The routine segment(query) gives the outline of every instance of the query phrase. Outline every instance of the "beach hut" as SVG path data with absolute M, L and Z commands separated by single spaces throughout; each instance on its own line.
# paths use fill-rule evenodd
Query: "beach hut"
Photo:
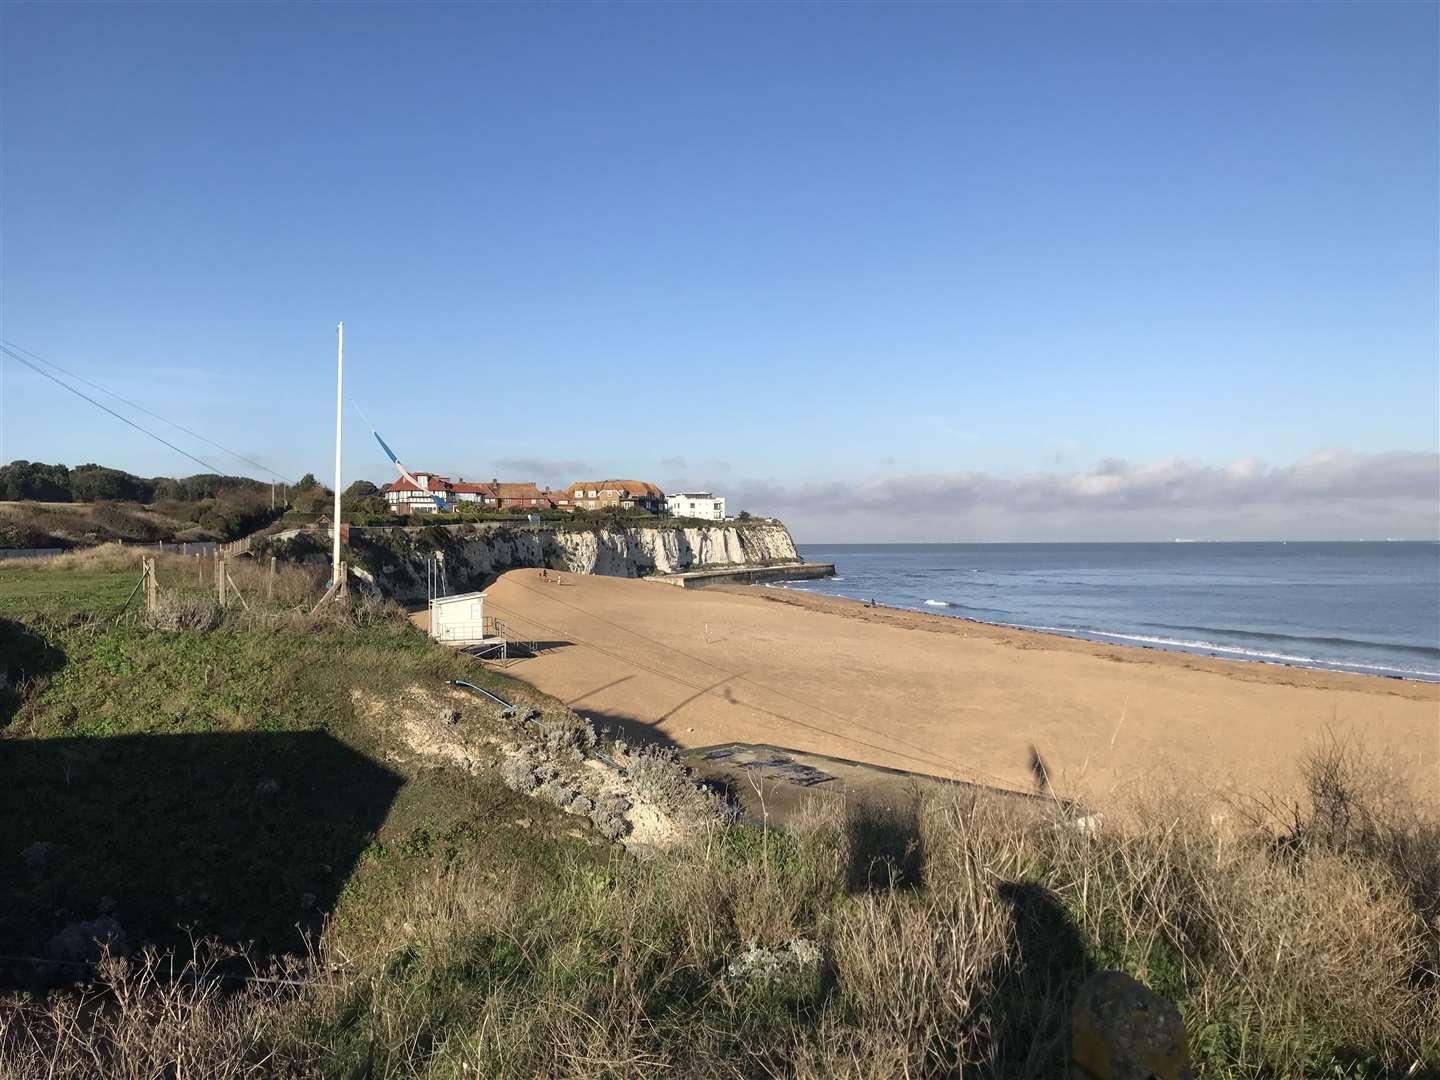
M 487 638 L 484 611 L 485 594 L 481 591 L 463 594 L 434 598 L 429 601 L 430 621 L 430 635 L 434 640 L 460 644 L 481 642 Z

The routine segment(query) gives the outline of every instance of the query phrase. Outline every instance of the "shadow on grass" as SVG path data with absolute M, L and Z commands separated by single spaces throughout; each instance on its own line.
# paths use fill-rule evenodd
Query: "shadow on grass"
M 0 729 L 8 725 L 25 698 L 27 684 L 33 680 L 43 678 L 61 669 L 67 661 L 63 651 L 19 622 L 0 618 Z
M 88 925 L 118 926 L 129 949 L 176 946 L 196 937 L 214 936 L 230 944 L 253 943 L 256 953 L 302 952 L 305 934 L 317 931 L 394 802 L 403 779 L 323 732 L 156 735 L 0 741 L 0 954 L 72 961 L 93 958 Z M 0 961 L 0 982 L 26 982 L 55 973 L 32 964 Z
M 925 852 L 920 821 L 918 796 L 913 795 L 906 801 L 896 800 L 895 805 L 883 805 L 873 802 L 854 803 L 847 807 L 845 822 L 847 838 L 847 887 L 851 894 L 890 889 L 917 889 L 923 885 Z
M 999 897 L 1011 910 L 1013 921 L 1013 945 L 1003 964 L 992 976 L 996 990 L 983 1004 L 993 1036 L 992 1073 L 997 1076 L 1044 1076 L 1065 1074 L 1072 1007 L 1080 986 L 1095 970 L 1080 934 L 1057 895 L 1042 886 L 1023 882 L 1002 882 L 996 887 Z

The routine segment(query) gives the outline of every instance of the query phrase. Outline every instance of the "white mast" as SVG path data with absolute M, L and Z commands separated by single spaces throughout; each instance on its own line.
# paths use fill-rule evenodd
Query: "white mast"
M 335 465 L 332 535 L 332 580 L 338 589 L 341 585 L 340 574 L 342 463 L 343 385 L 343 322 L 337 325 L 337 377 Z

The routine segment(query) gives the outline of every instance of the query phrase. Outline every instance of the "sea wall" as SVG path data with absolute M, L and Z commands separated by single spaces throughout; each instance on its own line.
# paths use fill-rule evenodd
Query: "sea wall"
M 565 526 L 485 524 L 408 528 L 348 530 L 352 569 L 386 595 L 407 604 L 427 598 L 427 561 L 439 553 L 443 561 L 447 586 L 452 593 L 483 589 L 508 570 L 531 567 L 574 573 L 633 578 L 695 570 L 777 566 L 801 562 L 787 528 L 779 522 L 737 522 L 691 527 L 653 525 L 580 528 Z

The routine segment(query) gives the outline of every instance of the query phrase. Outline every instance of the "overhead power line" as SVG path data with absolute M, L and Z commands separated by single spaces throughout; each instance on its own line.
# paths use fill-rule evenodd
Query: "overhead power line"
M 229 455 L 269 474 L 288 484 L 293 484 L 293 480 L 258 462 L 207 437 L 146 408 L 94 382 L 10 341 L 4 341 L 7 350 L 14 349 L 39 362 L 111 397 L 142 413 L 160 421 Z
M 153 432 L 145 428 L 46 371 L 5 344 L 0 343 L 0 351 L 74 394 L 189 459 L 196 462 L 212 473 L 220 474 L 221 470 L 215 466 L 193 455 Z

